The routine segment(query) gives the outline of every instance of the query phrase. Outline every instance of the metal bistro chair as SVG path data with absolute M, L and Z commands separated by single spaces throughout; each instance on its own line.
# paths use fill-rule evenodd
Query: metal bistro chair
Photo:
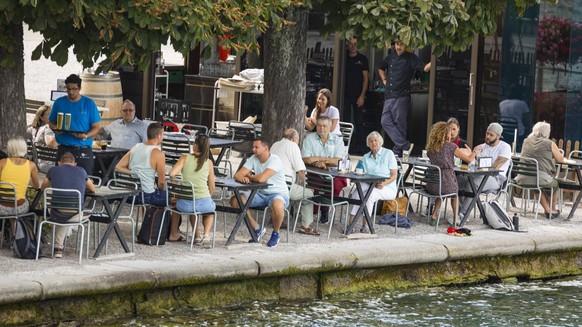
M 53 162 L 54 164 L 57 160 L 57 149 L 55 148 L 45 147 L 47 146 L 34 145 L 36 154 L 36 158 L 38 162 L 44 161 L 49 162 Z M 42 172 L 46 174 L 49 171 L 47 170 L 51 167 L 48 167 L 43 170 L 41 169 Z
M 16 188 L 14 184 L 6 182 L 0 182 L 0 202 L 5 206 L 10 206 L 16 209 L 18 200 L 16 194 Z M 0 216 L 0 220 L 2 220 L 2 232 L 0 235 L 0 247 L 1 249 L 4 242 L 5 221 L 9 219 L 19 219 L 29 217 L 31 217 L 33 220 L 35 231 L 36 229 L 36 216 L 34 212 L 28 212 L 24 213 L 4 216 Z M 10 234 L 11 238 L 15 235 Z M 8 229 L 11 230 L 11 228 Z
M 166 165 L 170 165 L 173 166 L 179 159 L 182 155 L 190 153 L 191 145 L 190 139 L 185 135 L 175 134 L 164 138 L 161 143 L 161 151 L 164 152 Z
M 427 162 L 418 161 L 414 164 L 413 171 L 413 187 L 409 197 L 410 200 L 413 194 L 417 194 L 419 198 L 417 205 L 417 212 L 422 203 L 422 198 L 425 197 L 429 199 L 441 199 L 441 206 L 437 216 L 437 222 L 434 229 L 436 230 L 440 221 L 442 208 L 444 208 L 446 216 L 446 210 L 447 200 L 450 198 L 456 198 L 457 202 L 457 214 L 458 212 L 458 193 L 454 193 L 442 194 L 442 173 L 440 168 Z M 433 184 L 438 185 L 438 194 L 432 194 L 426 190 L 426 184 Z M 453 217 L 453 223 L 456 223 L 456 217 Z M 427 219 L 431 219 L 431 215 L 427 215 Z M 406 215 L 408 215 L 408 207 L 407 205 Z
M 284 213 L 287 217 L 287 221 L 286 219 L 287 224 L 286 233 L 286 242 L 289 243 L 289 239 L 290 217 L 290 210 L 287 208 L 284 209 Z M 259 211 L 263 211 L 263 214 L 261 226 L 265 226 L 265 220 L 269 207 L 267 206 L 263 206 L 265 207 L 251 207 L 250 209 L 256 210 Z M 289 176 L 285 175 L 285 179 L 288 188 L 289 190 L 292 183 L 292 178 Z M 291 206 L 291 203 L 289 203 L 289 206 Z
M 224 139 L 229 140 L 234 140 L 235 132 L 231 129 L 211 128 L 208 132 L 208 136 L 214 138 Z M 231 152 L 232 150 L 232 146 L 230 146 L 225 149 L 225 153 L 218 166 L 223 163 L 225 170 L 228 165 L 229 176 L 232 176 L 232 163 L 230 159 Z
M 352 137 L 354 130 L 354 126 L 352 123 L 344 122 L 339 122 L 339 126 L 342 138 L 344 142 L 344 144 L 346 148 L 346 153 L 350 147 Z
M 220 202 L 224 206 L 226 202 L 230 200 L 230 194 L 226 188 L 220 188 L 215 190 L 214 194 L 210 195 L 215 202 Z M 220 167 L 215 166 L 214 169 L 216 178 L 232 178 L 231 171 L 226 168 Z M 223 218 L 224 232 L 224 236 L 226 239 L 227 235 L 226 213 L 226 211 L 222 211 Z M 217 218 L 215 218 L 215 223 L 217 222 Z
M 107 182 L 107 188 L 114 189 L 128 189 L 137 190 L 139 189 L 138 184 L 127 179 L 117 179 L 113 178 Z M 129 212 L 125 215 L 121 214 L 117 219 L 129 219 L 131 224 L 132 236 L 132 252 L 134 252 L 135 241 L 137 230 L 136 222 L 133 216 L 133 212 L 135 205 L 135 195 L 131 199 L 131 204 Z M 124 205 L 117 200 L 115 203 L 117 205 Z M 113 208 L 113 212 L 117 209 Z M 101 238 L 99 234 L 99 239 Z M 95 213 L 92 214 L 95 215 Z
M 181 132 L 191 136 L 204 135 L 208 135 L 208 127 L 203 125 L 188 124 L 184 124 L 182 128 L 181 127 Z
M 135 224 L 136 230 L 139 225 L 139 220 L 140 216 L 144 217 L 149 206 L 148 204 L 144 204 L 144 195 L 141 191 L 133 200 L 133 204 L 130 208 L 130 212 L 126 215 L 133 218 L 133 212 L 134 208 L 138 208 L 135 220 Z M 117 180 L 122 186 L 125 182 L 128 186 L 132 185 L 136 185 L 137 189 L 142 190 L 141 178 L 130 173 L 119 171 L 114 171 L 114 179 Z M 139 210 L 144 212 L 140 215 Z M 141 201 L 134 201 L 138 199 Z
M 232 146 L 232 150 L 236 151 L 242 154 L 242 158 L 239 167 L 237 168 L 237 172 L 244 165 L 248 157 L 252 155 L 253 140 L 256 139 L 257 135 L 256 129 L 254 124 L 235 121 L 230 121 L 228 127 L 234 131 L 234 140 L 242 140 L 242 142 Z
M 306 197 L 304 190 L 304 201 L 310 202 L 318 206 L 318 211 L 316 228 L 318 228 L 320 218 L 321 206 L 330 208 L 328 215 L 330 218 L 328 235 L 327 239 L 329 240 L 333 224 L 335 214 L 336 206 L 348 205 L 348 201 L 344 200 L 338 200 L 334 195 L 334 187 L 333 178 L 330 174 L 311 171 L 307 170 L 305 178 L 305 187 L 313 190 L 314 196 L 312 197 Z M 347 211 L 346 209 L 345 219 L 347 220 Z
M 174 207 L 172 207 L 171 200 L 173 198 L 180 200 L 194 201 L 193 202 L 195 208 L 195 192 L 194 185 L 190 181 L 174 178 L 166 179 L 165 186 L 167 191 L 166 196 L 166 205 L 162 219 L 162 226 L 166 215 L 166 211 L 177 213 L 181 215 L 191 215 L 195 216 L 194 224 L 192 231 L 190 249 L 192 252 L 195 236 L 195 232 L 198 226 L 199 215 L 208 214 L 213 214 L 214 218 L 212 241 L 212 249 L 215 245 L 216 227 L 216 211 L 206 212 L 200 212 L 196 211 L 190 212 L 183 212 L 178 210 Z M 186 236 L 186 240 L 189 234 L 188 231 L 190 225 L 188 221 L 187 225 Z M 161 228 L 158 237 L 158 245 L 161 234 Z
M 31 139 L 27 139 L 26 141 L 27 145 L 27 159 L 34 162 L 37 166 L 38 167 L 39 166 L 37 157 L 36 153 L 36 149 L 34 143 Z
M 498 116 L 498 123 L 503 127 L 503 131 L 502 135 L 504 140 L 506 140 L 511 143 L 514 139 L 518 132 L 518 124 L 517 120 L 513 117 L 505 116 Z
M 81 264 L 83 249 L 83 245 L 85 233 L 85 224 L 87 224 L 88 230 L 87 236 L 89 237 L 90 231 L 90 222 L 89 217 L 85 217 L 83 213 L 81 194 L 77 189 L 70 189 L 46 188 L 43 193 L 44 199 L 44 220 L 39 224 L 37 242 L 37 249 L 36 260 L 38 260 L 40 247 L 42 227 L 45 224 L 53 225 L 52 238 L 53 236 L 51 256 L 55 256 L 54 255 L 55 226 L 64 226 L 68 227 L 73 226 L 79 226 L 81 229 L 80 241 L 81 245 L 79 249 L 79 236 L 77 239 L 77 247 L 79 250 L 79 264 Z M 72 211 L 78 218 L 77 220 L 73 220 L 63 223 L 56 222 L 50 220 L 49 210 L 61 210 Z M 87 259 L 89 250 L 88 252 L 89 239 L 87 239 Z
M 539 165 L 537 160 L 532 158 L 524 158 L 522 157 L 513 161 L 513 167 L 512 172 L 516 177 L 520 175 L 532 178 L 533 182 L 525 184 L 518 184 L 515 178 L 509 182 L 508 189 L 509 194 L 512 194 L 514 188 L 521 189 L 522 197 L 521 205 L 524 216 L 525 215 L 527 208 L 526 202 L 529 201 L 531 191 L 535 191 L 539 192 L 536 203 L 534 205 L 533 210 L 535 214 L 535 219 L 537 219 L 538 213 L 538 208 L 540 204 L 541 192 L 548 190 L 539 186 Z M 552 206 L 553 188 L 550 188 L 550 207 Z M 527 199 L 523 199 L 527 192 Z M 550 221 L 551 219 L 551 211 L 550 213 Z

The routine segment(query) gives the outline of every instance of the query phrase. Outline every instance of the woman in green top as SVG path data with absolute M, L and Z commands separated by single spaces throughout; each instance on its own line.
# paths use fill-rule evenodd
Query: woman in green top
M 181 157 L 172 168 L 169 174 L 172 179 L 181 172 L 182 179 L 192 182 L 194 187 L 195 197 L 194 201 L 182 200 L 178 200 L 176 204 L 176 209 L 183 212 L 191 212 L 202 213 L 204 233 L 201 239 L 199 229 L 195 230 L 195 244 L 203 244 L 209 241 L 209 234 L 211 230 L 214 218 L 212 213 L 207 213 L 215 211 L 216 206 L 211 197 L 215 189 L 215 183 L 214 168 L 211 160 L 208 158 L 210 142 L 208 137 L 204 135 L 200 135 L 195 140 L 192 153 Z M 169 240 L 178 240 L 182 237 L 179 235 L 178 224 L 179 221 L 177 212 L 172 214 L 170 233 Z M 193 227 L 195 216 L 191 215 L 190 221 Z

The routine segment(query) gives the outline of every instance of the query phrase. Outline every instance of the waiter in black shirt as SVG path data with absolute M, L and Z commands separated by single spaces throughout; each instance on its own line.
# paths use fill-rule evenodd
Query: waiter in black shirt
M 344 108 L 342 121 L 354 123 L 355 127 L 354 133 L 358 135 L 363 127 L 362 122 L 362 116 L 360 110 L 364 108 L 366 92 L 368 88 L 369 76 L 369 66 L 367 57 L 360 53 L 357 48 L 358 38 L 350 38 L 347 43 L 347 52 L 345 68 L 344 99 Z M 363 145 L 352 142 L 350 152 L 354 152 L 354 149 Z M 357 136 L 355 139 L 358 140 Z
M 391 51 L 378 68 L 379 75 L 385 86 L 385 99 L 381 121 L 382 126 L 395 145 L 393 151 L 397 156 L 402 156 L 402 152 L 406 150 L 411 151 L 413 146 L 407 139 L 407 117 L 411 107 L 410 83 L 416 71 L 422 71 L 426 72 L 430 71 L 431 63 L 425 64 L 415 55 L 406 51 L 406 45 L 398 40 L 395 40 L 395 51 Z

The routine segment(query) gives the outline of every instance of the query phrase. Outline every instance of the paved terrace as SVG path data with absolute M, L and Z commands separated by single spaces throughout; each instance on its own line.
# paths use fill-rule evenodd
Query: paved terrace
M 520 229 L 527 232 L 518 233 L 492 230 L 478 217 L 472 215 L 465 226 L 473 231 L 473 237 L 454 237 L 446 234 L 447 224 L 442 224 L 436 229 L 427 223 L 427 218 L 416 214 L 409 215 L 416 225 L 409 229 L 398 228 L 396 234 L 392 226 L 376 225 L 377 235 L 355 234 L 347 238 L 340 232 L 344 225 L 337 221 L 333 224 L 330 241 L 326 241 L 327 225 L 319 224 L 320 237 L 290 233 L 290 241 L 286 244 L 283 229 L 280 246 L 272 248 L 265 246 L 273 227 L 267 226 L 267 233 L 260 244 L 247 244 L 249 235 L 243 223 L 232 245 L 226 248 L 222 215 L 218 215 L 216 245 L 214 249 L 195 246 L 193 251 L 189 251 L 189 243 L 170 243 L 160 246 L 135 245 L 135 254 L 124 254 L 114 233 L 111 235 L 107 254 L 95 259 L 83 259 L 82 265 L 78 265 L 78 256 L 74 251 L 74 241 L 69 241 L 62 260 L 44 257 L 37 261 L 12 258 L 12 252 L 5 243 L 0 252 L 0 303 L 9 303 L 27 299 L 50 299 L 77 293 L 100 292 L 145 282 L 153 287 L 182 280 L 215 280 L 237 278 L 253 278 L 287 272 L 296 269 L 308 271 L 327 270 L 331 267 L 356 268 L 367 268 L 440 262 L 473 257 L 507 255 L 575 249 L 582 248 L 582 215 L 579 209 L 571 220 L 561 218 L 550 221 L 542 213 L 535 219 L 531 211 L 525 216 L 520 215 Z M 227 237 L 232 229 L 234 216 L 227 213 Z M 121 224 L 129 241 L 129 223 L 124 220 Z M 564 206 L 563 218 L 571 210 L 571 201 Z M 50 256 L 50 248 L 44 244 L 44 254 Z M 518 212 L 519 208 L 511 208 L 509 213 Z M 181 229 L 185 232 L 184 222 Z

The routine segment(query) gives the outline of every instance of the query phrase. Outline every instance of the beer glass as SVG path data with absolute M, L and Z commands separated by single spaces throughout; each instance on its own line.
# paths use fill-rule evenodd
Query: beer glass
M 65 125 L 64 129 L 66 130 L 70 130 L 71 120 L 71 115 L 72 114 L 69 113 L 65 114 L 64 125 Z
M 63 129 L 63 125 L 64 115 L 63 113 L 58 113 L 57 118 L 57 130 L 61 130 Z

